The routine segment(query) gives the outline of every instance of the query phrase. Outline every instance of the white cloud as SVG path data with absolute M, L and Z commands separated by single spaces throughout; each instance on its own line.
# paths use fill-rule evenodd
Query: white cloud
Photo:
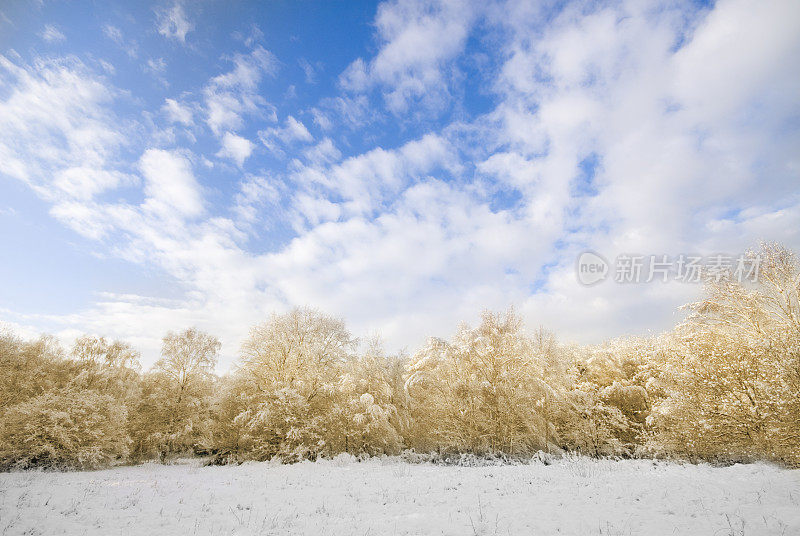
M 281 150 L 277 146 L 276 141 L 280 142 L 284 145 L 289 145 L 296 141 L 307 143 L 313 142 L 313 137 L 303 123 L 290 115 L 285 122 L 284 127 L 273 127 L 258 132 L 259 138 L 266 147 L 273 151 L 277 152 Z
M 457 173 L 460 167 L 454 148 L 444 139 L 435 135 L 427 135 L 420 139 L 412 141 L 395 150 L 389 151 L 378 148 L 327 167 L 322 166 L 323 162 L 330 162 L 332 157 L 338 153 L 334 147 L 326 145 L 316 148 L 325 152 L 320 159 L 312 159 L 309 166 L 302 166 L 293 175 L 293 180 L 313 198 L 338 198 L 341 205 L 335 216 L 343 215 L 347 217 L 369 217 L 405 188 L 438 168 L 448 173 Z M 310 204 L 307 200 L 295 206 L 301 216 L 314 224 L 328 219 L 333 212 L 326 204 Z M 308 209 L 323 206 L 323 211 L 319 214 Z
M 177 2 L 170 8 L 164 8 L 156 10 L 157 24 L 158 33 L 169 39 L 173 39 L 185 43 L 187 34 L 194 29 L 194 24 L 188 20 L 183 5 Z
M 368 67 L 362 58 L 358 58 L 350 64 L 340 76 L 340 84 L 346 89 L 354 91 L 364 91 L 368 89 L 371 83 L 368 71 Z
M 118 27 L 111 25 L 106 24 L 103 28 L 103 32 L 105 36 L 114 41 L 118 44 L 122 45 L 124 41 L 123 36 L 121 31 Z
M 496 152 L 487 159 L 477 165 L 478 170 L 492 176 L 497 180 L 523 191 L 528 191 L 539 182 L 542 170 L 535 160 L 529 160 L 520 154 L 515 152 Z
M 313 120 L 316 125 L 322 129 L 327 131 L 332 128 L 333 124 L 330 118 L 323 112 L 317 108 L 313 108 L 311 111 L 313 116 Z
M 146 65 L 146 69 L 154 74 L 158 75 L 163 74 L 166 70 L 167 65 L 165 60 L 163 58 L 151 59 L 153 58 L 147 60 Z
M 319 166 L 332 163 L 339 160 L 342 156 L 340 151 L 336 147 L 332 140 L 326 137 L 313 147 L 305 150 L 304 155 L 311 164 Z
M 47 24 L 39 35 L 40 35 L 45 42 L 51 43 L 60 42 L 66 40 L 65 36 L 55 25 Z
M 127 182 L 123 173 L 115 172 L 111 164 L 120 147 L 124 144 L 124 137 L 111 125 L 115 122 L 107 107 L 114 97 L 114 93 L 101 77 L 97 77 L 79 60 L 39 60 L 32 66 L 19 66 L 0 55 L 0 68 L 5 74 L 0 84 L 4 96 L 0 102 L 0 172 L 28 183 L 42 195 L 52 198 L 59 195 L 87 198 Z
M 317 107 L 312 108 L 311 111 L 314 123 L 322 129 L 327 131 L 331 130 L 334 126 L 358 130 L 381 116 L 377 109 L 371 106 L 368 98 L 364 94 L 321 99 Z
M 136 179 L 130 175 L 117 171 L 81 166 L 75 166 L 62 169 L 56 172 L 52 184 L 75 199 L 88 200 L 105 191 L 113 189 L 123 185 L 132 185 L 137 183 Z
M 193 119 L 193 113 L 190 107 L 176 101 L 176 100 L 167 98 L 161 109 L 170 121 L 174 123 L 179 123 L 187 126 L 191 126 L 194 124 Z
M 240 191 L 236 194 L 234 210 L 238 217 L 238 221 L 246 228 L 251 228 L 252 224 L 259 220 L 260 212 L 265 206 L 269 206 L 274 209 L 280 200 L 281 195 L 278 189 L 269 176 L 248 176 L 241 182 Z
M 313 303 L 326 310 L 345 315 L 363 333 L 379 328 L 391 345 L 419 344 L 426 335 L 449 333 L 460 320 L 473 318 L 484 307 L 504 307 L 519 296 L 520 285 L 526 285 L 536 274 L 538 267 L 535 259 L 549 248 L 548 237 L 531 236 L 529 228 L 504 212 L 494 213 L 486 205 L 455 186 L 440 181 L 430 180 L 414 185 L 401 194 L 393 207 L 373 221 L 358 217 L 333 222 L 334 207 L 316 207 L 310 212 L 332 211 L 325 222 L 295 240 L 284 251 L 268 256 L 267 265 L 273 279 L 290 303 Z M 522 272 L 512 277 L 505 272 L 510 262 Z M 319 204 L 318 197 L 307 201 Z
M 304 72 L 305 78 L 306 83 L 313 84 L 317 82 L 317 71 L 321 69 L 320 64 L 314 65 L 310 64 L 305 58 L 301 58 L 298 60 L 298 64 Z
M 779 134 L 777 115 L 798 107 L 791 91 L 798 79 L 778 65 L 800 56 L 796 34 L 785 21 L 792 9 L 789 2 L 772 2 L 753 12 L 750 4 L 721 0 L 676 54 L 674 44 L 685 23 L 685 14 L 673 9 L 650 10 L 646 4 L 630 3 L 588 10 L 568 8 L 550 24 L 540 40 L 532 43 L 522 17 L 510 17 L 516 33 L 505 49 L 507 58 L 495 87 L 503 102 L 489 119 L 502 127 L 493 145 L 514 149 L 491 154 L 478 168 L 521 191 L 527 211 L 537 216 L 536 230 L 555 222 L 562 249 L 552 253 L 541 291 L 526 300 L 522 307 L 531 322 L 547 322 L 561 331 L 590 341 L 615 333 L 642 333 L 645 328 L 664 329 L 675 321 L 675 306 L 695 298 L 700 288 L 690 285 L 649 286 L 604 284 L 590 289 L 576 284 L 573 262 L 582 249 L 593 248 L 613 260 L 618 253 L 667 254 L 726 251 L 736 255 L 762 238 L 779 239 L 797 248 L 797 236 L 782 230 L 792 224 L 798 202 L 789 192 L 793 171 L 787 166 L 788 145 L 800 142 L 797 131 Z M 746 207 L 758 199 L 772 204 L 771 216 L 756 226 L 749 220 L 709 224 L 732 207 Z M 599 161 L 592 187 L 597 194 L 584 198 L 573 191 L 581 172 L 578 163 L 592 153 Z M 770 26 L 776 34 L 765 40 L 757 39 L 758 28 Z M 759 162 L 772 162 L 769 173 L 755 173 Z M 770 95 L 771 105 L 753 100 L 753 95 Z M 731 79 L 743 81 L 728 88 Z
M 104 60 L 100 59 L 99 58 L 98 62 L 101 67 L 107 74 L 111 75 L 115 74 L 116 70 L 116 68 L 110 63 Z
M 82 329 L 127 338 L 155 356 L 162 332 L 195 324 L 221 336 L 228 365 L 248 327 L 272 311 L 307 303 L 346 318 L 357 335 L 380 329 L 391 348 L 419 344 L 427 334 L 448 335 L 460 320 L 475 320 L 481 309 L 517 304 L 532 326 L 540 323 L 582 340 L 667 328 L 676 318 L 673 306 L 691 300 L 700 290 L 691 284 L 579 286 L 573 271 L 577 252 L 590 247 L 612 259 L 618 253 L 666 254 L 740 251 L 760 238 L 777 239 L 800 249 L 800 199 L 797 195 L 799 132 L 787 118 L 798 117 L 798 72 L 787 67 L 800 59 L 795 3 L 719 0 L 706 14 L 673 4 L 623 2 L 606 5 L 570 4 L 542 23 L 542 6 L 526 1 L 487 7 L 481 25 L 456 2 L 440 2 L 426 10 L 417 2 L 383 4 L 376 20 L 381 47 L 374 59 L 355 63 L 341 83 L 356 92 L 379 88 L 394 114 L 416 113 L 416 102 L 435 110 L 449 99 L 448 70 L 461 57 L 469 32 L 490 28 L 496 64 L 491 85 L 494 108 L 489 114 L 442 127 L 393 148 L 375 147 L 343 159 L 341 150 L 353 150 L 335 135 L 377 112 L 363 95 L 332 96 L 311 110 L 315 123 L 329 135 L 315 145 L 308 129 L 291 115 L 282 125 L 262 128 L 267 140 L 291 154 L 287 170 L 244 176 L 229 207 L 207 206 L 192 166 L 193 155 L 181 149 L 138 151 L 144 201 L 101 202 L 99 193 L 137 180 L 112 164 L 125 138 L 108 108 L 115 92 L 76 60 L 42 61 L 22 68 L 3 57 L 0 108 L 0 171 L 25 181 L 53 205 L 50 213 L 85 235 L 107 243 L 107 253 L 163 270 L 186 294 L 170 302 L 107 294 L 87 310 L 49 319 L 13 319 L 20 325 L 39 323 L 72 333 Z M 222 144 L 220 154 L 243 165 L 253 144 L 234 133 L 249 115 L 271 122 L 271 109 L 258 91 L 262 77 L 275 72 L 276 61 L 262 48 L 233 58 L 234 69 L 211 80 L 202 90 L 205 120 Z M 167 99 L 161 109 L 170 122 L 192 125 L 192 106 Z M 597 164 L 590 177 L 581 166 L 589 159 Z M 259 237 L 257 252 L 249 243 Z
M 303 123 L 297 120 L 290 115 L 287 119 L 284 134 L 289 140 L 299 140 L 307 143 L 313 141 L 313 138 Z
M 145 186 L 144 191 L 147 197 L 144 204 L 145 208 L 160 216 L 166 217 L 176 213 L 181 216 L 191 217 L 200 215 L 203 211 L 203 203 L 200 187 L 193 174 L 190 161 L 187 156 L 178 152 L 154 149 L 149 149 L 142 156 L 139 162 L 140 169 L 145 179 Z
M 103 25 L 103 33 L 105 37 L 112 40 L 119 46 L 124 49 L 127 54 L 130 58 L 137 58 L 138 54 L 138 45 L 136 41 L 132 39 L 126 40 L 120 28 L 109 24 Z
M 255 145 L 245 138 L 229 132 L 226 132 L 222 138 L 222 147 L 217 154 L 218 157 L 230 158 L 241 168 L 246 160 L 251 154 Z
M 713 10 L 697 29 L 690 43 L 673 57 L 675 95 L 684 103 L 691 106 L 698 119 L 721 119 L 742 104 L 749 104 L 754 99 L 765 99 L 765 88 L 769 99 L 782 99 L 779 106 L 792 106 L 796 101 L 795 95 L 800 94 L 800 77 L 792 73 L 787 67 L 800 56 L 800 36 L 797 31 L 800 14 L 800 4 L 791 1 L 767 0 L 760 9 L 753 9 L 752 3 L 741 0 L 728 0 L 720 3 L 717 9 Z
M 258 92 L 258 86 L 264 75 L 274 75 L 277 69 L 277 61 L 271 53 L 259 46 L 247 55 L 236 55 L 233 59 L 234 69 L 227 73 L 214 77 L 203 90 L 206 106 L 206 122 L 215 134 L 219 135 L 226 130 L 236 130 L 243 126 L 243 114 L 253 114 L 266 113 L 268 117 L 274 117 L 275 112 Z
M 384 2 L 379 6 L 375 24 L 381 47 L 376 56 L 368 62 L 360 58 L 354 61 L 341 75 L 340 82 L 344 88 L 354 91 L 364 91 L 375 85 L 382 88 L 387 107 L 394 113 L 406 113 L 413 102 L 432 110 L 439 110 L 449 104 L 450 96 L 448 76 L 450 70 L 454 68 L 450 62 L 462 52 L 478 10 L 478 4 L 459 0 L 440 0 L 433 2 L 418 0 Z
M 104 221 L 102 215 L 97 213 L 97 207 L 90 202 L 69 200 L 62 200 L 55 203 L 51 209 L 50 214 L 80 235 L 95 240 L 100 240 L 106 237 L 112 229 L 111 225 Z

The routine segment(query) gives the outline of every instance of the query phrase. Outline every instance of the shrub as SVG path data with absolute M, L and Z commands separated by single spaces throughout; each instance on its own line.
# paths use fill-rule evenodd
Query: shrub
M 42 394 L 5 411 L 0 421 L 0 465 L 6 469 L 14 467 L 19 468 L 42 467 L 61 469 L 86 469 L 97 468 L 124 459 L 128 453 L 129 441 L 126 430 L 126 408 L 111 396 L 83 390 L 62 390 Z

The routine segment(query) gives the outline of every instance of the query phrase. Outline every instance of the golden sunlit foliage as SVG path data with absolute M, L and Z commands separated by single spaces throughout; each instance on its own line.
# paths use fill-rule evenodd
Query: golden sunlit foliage
M 766 460 L 800 467 L 800 263 L 793 253 L 773 243 L 751 253 L 762 258 L 759 284 L 747 286 L 725 277 L 708 278 L 704 300 L 688 305 L 689 316 L 671 332 L 647 339 L 615 339 L 596 346 L 561 345 L 553 334 L 541 328 L 530 335 L 515 312 L 485 313 L 477 326 L 462 325 L 450 341 L 433 338 L 412 356 L 386 354 L 377 337 L 363 343 L 355 339 L 342 321 L 305 307 L 275 316 L 253 328 L 242 345 L 236 368 L 221 378 L 214 373 L 221 345 L 215 337 L 194 328 L 164 336 L 161 359 L 148 371 L 142 373 L 137 352 L 125 343 L 84 335 L 67 352 L 50 336 L 27 342 L 10 334 L 0 335 L 0 468 L 28 467 L 91 468 L 146 459 L 195 454 L 210 455 L 214 463 L 275 458 L 288 462 L 346 453 L 361 456 L 395 454 L 410 448 L 418 453 L 492 455 L 527 457 L 543 450 L 555 454 L 571 450 L 594 456 L 654 456 L 723 462 Z
M 661 372 L 658 382 L 666 393 L 656 406 L 654 425 L 658 446 L 668 451 L 699 459 L 739 460 L 766 459 L 800 465 L 800 304 L 800 264 L 794 253 L 771 243 L 761 248 L 762 267 L 761 284 L 755 289 L 749 289 L 727 278 L 709 282 L 706 300 L 688 306 L 692 313 L 670 336 L 664 337 L 658 362 Z

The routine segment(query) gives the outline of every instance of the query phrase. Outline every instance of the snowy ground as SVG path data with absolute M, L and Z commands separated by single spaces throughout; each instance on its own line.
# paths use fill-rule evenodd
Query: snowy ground
M 300 534 L 359 535 L 424 534 L 471 535 L 476 534 L 679 535 L 791 535 L 800 534 L 800 472 L 758 464 L 719 468 L 644 461 L 598 461 L 580 458 L 556 461 L 553 465 L 470 467 L 411 465 L 395 459 L 372 460 L 362 463 L 344 459 L 286 466 L 258 463 L 221 467 L 199 467 L 197 462 L 168 466 L 152 464 L 93 472 L 0 474 L 0 534 L 144 534 L 194 534 L 203 535 Z

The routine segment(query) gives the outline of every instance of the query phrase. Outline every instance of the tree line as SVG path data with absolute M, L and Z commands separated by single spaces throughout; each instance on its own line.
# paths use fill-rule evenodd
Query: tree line
M 346 453 L 361 456 L 396 454 L 406 450 L 445 456 L 469 453 L 480 456 L 530 457 L 538 452 L 577 452 L 593 456 L 641 456 L 717 462 L 764 460 L 800 467 L 800 264 L 794 253 L 776 244 L 764 244 L 759 251 L 761 272 L 757 285 L 742 284 L 729 277 L 708 278 L 703 300 L 686 306 L 688 317 L 671 331 L 654 337 L 614 339 L 592 347 L 561 343 L 544 328 L 529 334 L 515 312 L 484 313 L 478 326 L 462 325 L 451 340 L 432 338 L 413 355 L 387 354 L 378 339 L 356 341 L 342 320 L 305 307 L 279 314 L 252 328 L 233 371 L 220 377 L 214 373 L 221 343 L 213 336 L 193 328 L 163 337 L 162 358 L 148 371 L 141 370 L 138 353 L 127 343 L 84 335 L 66 350 L 50 335 L 27 341 L 8 333 L 0 335 L 0 469 L 40 467 L 83 469 L 195 454 L 207 456 L 215 463 L 276 459 L 291 462 Z

